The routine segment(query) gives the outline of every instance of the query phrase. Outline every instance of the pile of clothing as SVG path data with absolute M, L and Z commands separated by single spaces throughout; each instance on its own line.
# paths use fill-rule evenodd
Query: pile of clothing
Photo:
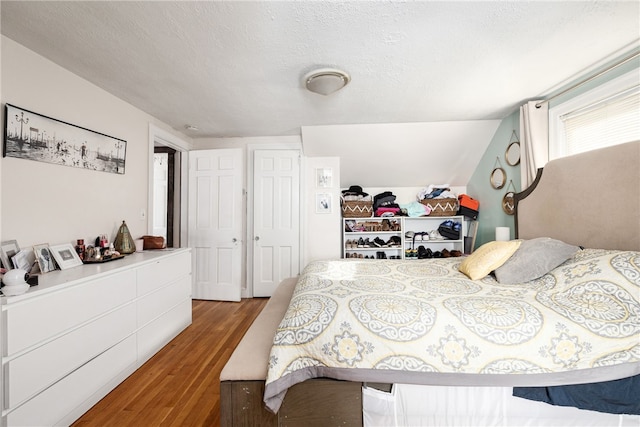
M 417 195 L 417 200 L 419 201 L 425 199 L 452 198 L 458 199 L 458 196 L 456 194 L 450 191 L 449 184 L 444 184 L 440 185 L 430 185 L 427 187 L 422 189 Z
M 396 216 L 396 215 L 400 214 L 401 209 L 399 205 L 395 203 L 396 197 L 393 193 L 389 191 L 384 192 L 376 195 L 373 199 L 373 205 L 374 215 L 378 217 Z

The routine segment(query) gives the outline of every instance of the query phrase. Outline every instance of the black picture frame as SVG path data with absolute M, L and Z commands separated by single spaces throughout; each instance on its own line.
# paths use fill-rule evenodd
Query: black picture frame
M 127 141 L 30 111 L 7 103 L 5 107 L 5 125 L 3 143 L 3 157 L 11 157 L 110 173 L 125 174 L 126 152 Z

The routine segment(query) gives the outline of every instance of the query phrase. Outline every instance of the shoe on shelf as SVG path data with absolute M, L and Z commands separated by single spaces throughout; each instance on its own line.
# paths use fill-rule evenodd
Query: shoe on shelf
M 386 242 L 386 246 L 389 247 L 396 247 L 401 245 L 401 238 L 398 236 L 391 236 L 389 240 Z
M 384 240 L 383 241 L 380 237 L 376 237 L 373 241 L 374 244 L 378 247 L 383 247 L 387 246 L 387 245 Z
M 441 227 L 452 228 L 453 228 L 454 221 L 450 220 L 444 220 L 440 225 Z
M 360 237 L 357 242 L 357 248 L 361 248 L 364 247 L 364 239 L 361 237 Z
M 429 233 L 429 240 L 444 240 L 444 237 L 440 234 L 438 230 L 431 230 Z
M 409 239 L 413 239 L 415 234 L 413 231 L 407 231 L 405 234 L 405 238 Z
M 417 255 L 418 259 L 426 259 L 427 257 L 427 253 L 426 248 L 422 245 L 421 244 L 418 248 Z
M 442 258 L 447 258 L 451 257 L 451 256 L 450 252 L 446 249 L 441 250 Z
M 461 251 L 457 250 L 453 250 L 449 252 L 452 257 L 459 257 L 463 255 Z
M 433 253 L 433 258 L 441 258 L 443 257 L 441 252 L 439 251 L 437 251 Z
M 434 256 L 434 255 L 431 249 L 429 248 L 427 248 L 426 253 L 426 258 L 429 259 L 433 258 Z
M 455 231 L 460 231 L 461 227 L 461 223 L 459 222 L 454 222 L 452 228 Z

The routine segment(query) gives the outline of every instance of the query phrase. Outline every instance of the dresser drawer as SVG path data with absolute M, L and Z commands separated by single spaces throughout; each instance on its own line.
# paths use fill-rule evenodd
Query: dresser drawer
M 9 408 L 11 408 L 69 374 L 81 366 L 135 332 L 136 328 L 136 313 L 135 304 L 127 304 L 121 308 L 95 320 L 23 355 L 9 362 L 5 369 L 9 379 Z
M 138 343 L 138 357 L 141 364 L 148 359 L 189 325 L 192 323 L 192 303 L 190 298 L 181 302 L 174 307 L 162 316 L 149 323 L 139 330 L 137 335 Z
M 6 344 L 6 354 L 10 356 L 31 346 L 75 328 L 88 321 L 135 299 L 136 275 L 134 271 L 124 271 L 102 278 L 85 282 L 78 285 L 40 296 L 11 306 L 6 309 L 5 326 L 7 331 Z
M 190 299 L 190 276 L 186 276 L 181 278 L 167 286 L 143 297 L 138 300 L 138 327 L 141 327 L 167 312 L 177 304 L 186 299 Z
M 191 257 L 189 252 L 164 258 L 155 262 L 148 264 L 137 269 L 137 295 L 142 296 L 171 282 L 179 278 L 189 275 L 191 271 Z
M 67 419 L 69 414 L 85 403 L 88 397 L 99 391 L 104 387 L 110 385 L 109 389 L 115 386 L 114 381 L 119 382 L 136 367 L 136 336 L 131 336 L 55 384 L 7 415 L 7 425 L 12 426 L 51 426 L 72 422 Z M 109 391 L 105 389 L 104 394 Z M 90 405 L 85 410 L 89 409 Z

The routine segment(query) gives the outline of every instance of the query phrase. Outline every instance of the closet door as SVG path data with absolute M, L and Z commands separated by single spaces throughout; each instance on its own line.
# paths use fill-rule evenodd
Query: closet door
M 220 149 L 192 151 L 189 154 L 189 208 L 188 223 L 189 233 L 188 240 L 193 252 L 193 299 L 240 301 L 241 296 L 242 230 L 242 149 Z
M 299 274 L 300 250 L 300 150 L 254 150 L 253 215 L 253 295 L 257 297 L 270 296 L 280 282 L 285 278 Z

